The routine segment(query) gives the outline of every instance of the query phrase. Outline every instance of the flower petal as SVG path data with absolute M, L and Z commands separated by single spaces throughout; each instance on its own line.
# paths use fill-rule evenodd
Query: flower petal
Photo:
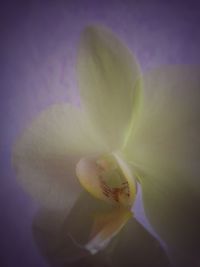
M 200 159 L 200 107 L 199 103 L 200 95 L 200 67 L 178 66 L 173 67 L 164 67 L 151 72 L 144 77 L 144 102 L 143 111 L 136 127 L 132 134 L 125 150 L 124 151 L 128 160 L 132 162 L 134 169 L 138 172 L 140 181 L 142 186 L 144 204 L 147 215 L 150 221 L 158 233 L 175 251 L 174 256 L 184 258 L 184 262 L 189 261 L 197 256 L 200 245 L 200 236 L 199 232 L 200 216 L 200 208 L 199 204 L 200 198 L 200 169 L 199 165 Z M 196 266 L 193 262 L 192 266 Z
M 104 202 L 96 200 L 92 201 L 92 197 L 84 191 L 68 216 L 66 216 L 65 212 L 55 212 L 44 210 L 39 213 L 35 219 L 33 225 L 33 232 L 36 243 L 43 255 L 47 258 L 51 265 L 53 262 L 55 266 L 74 266 L 114 267 L 128 266 L 153 267 L 168 266 L 167 257 L 157 241 L 133 218 L 132 218 L 126 223 L 121 231 L 113 238 L 106 248 L 93 255 L 86 250 L 83 245 L 86 241 L 91 231 L 92 225 L 96 231 L 102 225 L 99 220 L 95 228 L 94 222 L 95 214 L 98 212 L 112 212 L 112 207 L 106 206 Z
M 93 153 L 102 151 L 103 147 L 97 140 L 92 129 L 82 111 L 68 104 L 55 105 L 40 114 L 24 132 L 15 144 L 13 151 L 13 164 L 16 170 L 17 176 L 24 189 L 31 193 L 31 195 L 40 200 L 44 205 L 56 208 L 70 207 L 73 203 L 81 189 L 75 171 L 77 162 L 86 154 L 89 155 Z
M 128 132 L 132 116 L 135 115 L 139 105 L 140 93 L 140 83 L 138 66 L 132 54 L 112 32 L 105 28 L 100 26 L 92 27 L 93 26 L 86 28 L 82 35 L 79 52 L 77 70 L 78 68 L 78 79 L 82 103 L 92 121 L 111 150 L 118 148 L 121 146 Z

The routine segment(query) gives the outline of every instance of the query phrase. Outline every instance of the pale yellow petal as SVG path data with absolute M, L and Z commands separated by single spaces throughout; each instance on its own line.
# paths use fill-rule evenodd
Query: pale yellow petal
M 82 104 L 92 122 L 97 128 L 99 133 L 111 150 L 121 147 L 128 133 L 129 128 L 134 115 L 137 113 L 139 106 L 141 89 L 139 68 L 133 55 L 123 43 L 119 39 L 119 38 L 108 29 L 101 26 L 92 26 L 86 28 L 82 35 L 79 52 L 77 66 L 79 87 L 81 96 Z
M 175 168 L 190 176 L 191 182 L 199 182 L 198 176 L 200 153 L 200 144 L 199 140 L 200 128 L 200 107 L 199 103 L 200 93 L 200 67 L 190 66 L 181 66 L 165 66 L 147 73 L 143 76 L 144 92 L 143 105 L 141 109 L 140 117 L 138 118 L 136 127 L 133 129 L 126 147 L 124 151 L 129 161 L 141 168 L 158 170 L 162 171 L 163 168 Z
M 59 207 L 70 207 L 73 203 L 81 189 L 75 171 L 76 165 L 82 156 L 92 154 L 103 150 L 103 146 L 98 142 L 88 121 L 81 110 L 68 104 L 56 105 L 49 108 L 40 114 L 21 135 L 14 146 L 13 153 L 13 162 L 19 182 L 21 183 L 25 190 L 29 192 L 34 198 L 38 199 L 45 205 L 56 208 Z
M 144 102 L 142 115 L 138 122 L 137 128 L 133 132 L 125 150 L 126 157 L 133 165 L 134 170 L 138 171 L 138 176 L 142 186 L 142 192 L 146 213 L 152 225 L 163 240 L 169 245 L 174 257 L 176 261 L 185 262 L 189 265 L 196 266 L 194 262 L 198 260 L 200 239 L 199 229 L 200 221 L 200 142 L 200 107 L 199 103 L 200 97 L 200 67 L 182 66 L 175 66 L 173 67 L 164 67 L 149 73 L 144 76 Z

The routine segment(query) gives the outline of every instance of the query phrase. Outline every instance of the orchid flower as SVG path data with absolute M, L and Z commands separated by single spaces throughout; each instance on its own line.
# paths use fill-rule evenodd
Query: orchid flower
M 66 215 L 77 206 L 77 201 L 83 204 L 82 208 L 93 203 L 94 220 L 90 228 L 88 241 L 80 245 L 91 254 L 95 254 L 109 246 L 110 242 L 119 234 L 134 214 L 132 209 L 137 193 L 137 183 L 141 185 L 144 204 L 147 217 L 157 233 L 176 254 L 193 251 L 194 239 L 198 240 L 197 235 L 197 210 L 193 205 L 195 201 L 199 199 L 199 190 L 195 183 L 199 173 L 198 161 L 200 152 L 198 139 L 199 127 L 198 101 L 200 80 L 197 67 L 163 67 L 142 76 L 135 58 L 125 45 L 108 29 L 98 26 L 92 26 L 85 29 L 81 38 L 77 66 L 78 80 L 81 102 L 79 108 L 69 103 L 54 105 L 40 114 L 22 134 L 17 141 L 13 150 L 13 161 L 17 176 L 25 190 L 47 207 L 56 210 L 65 210 Z M 84 215 L 79 208 L 78 223 L 81 225 Z M 90 196 L 82 197 L 83 191 L 87 191 Z M 76 238 L 72 236 L 72 240 L 76 243 Z

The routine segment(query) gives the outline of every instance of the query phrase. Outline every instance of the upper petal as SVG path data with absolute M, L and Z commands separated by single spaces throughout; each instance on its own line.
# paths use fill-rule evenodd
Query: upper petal
M 137 112 L 140 96 L 140 87 L 139 70 L 136 61 L 131 53 L 119 39 L 109 30 L 103 27 L 98 26 L 86 28 L 82 35 L 79 52 L 77 68 L 78 72 L 78 80 L 82 103 L 89 117 L 98 130 L 105 142 L 112 150 L 120 147 L 122 144 L 128 132 L 132 116 Z
M 180 258 L 184 258 L 184 262 L 195 260 L 195 254 L 198 255 L 198 250 L 200 246 L 199 223 L 200 225 L 200 208 L 199 204 L 200 198 L 200 169 L 199 165 L 200 159 L 200 107 L 199 103 L 200 95 L 200 67 L 180 66 L 173 67 L 164 67 L 151 72 L 144 77 L 144 103 L 142 112 L 136 128 L 133 132 L 125 150 L 126 155 L 129 161 L 131 161 L 139 177 L 142 187 L 144 204 L 148 218 L 162 238 L 176 251 L 173 255 Z
M 43 204 L 54 208 L 61 207 L 70 207 L 73 203 L 81 189 L 75 173 L 76 165 L 82 156 L 88 155 L 95 153 L 101 152 L 104 148 L 97 139 L 88 121 L 81 110 L 68 104 L 56 105 L 49 108 L 40 114 L 23 133 L 17 141 L 14 147 L 12 157 L 17 176 L 24 189 L 31 193 L 32 196 L 42 201 Z

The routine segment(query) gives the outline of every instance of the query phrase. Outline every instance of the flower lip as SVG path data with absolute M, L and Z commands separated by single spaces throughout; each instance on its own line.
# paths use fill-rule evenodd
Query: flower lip
M 82 158 L 78 163 L 76 167 L 76 174 L 82 186 L 91 194 L 95 197 L 116 206 L 131 207 L 134 201 L 137 189 L 135 179 L 130 170 L 127 164 L 118 153 L 111 153 L 111 154 L 91 156 L 90 157 Z

